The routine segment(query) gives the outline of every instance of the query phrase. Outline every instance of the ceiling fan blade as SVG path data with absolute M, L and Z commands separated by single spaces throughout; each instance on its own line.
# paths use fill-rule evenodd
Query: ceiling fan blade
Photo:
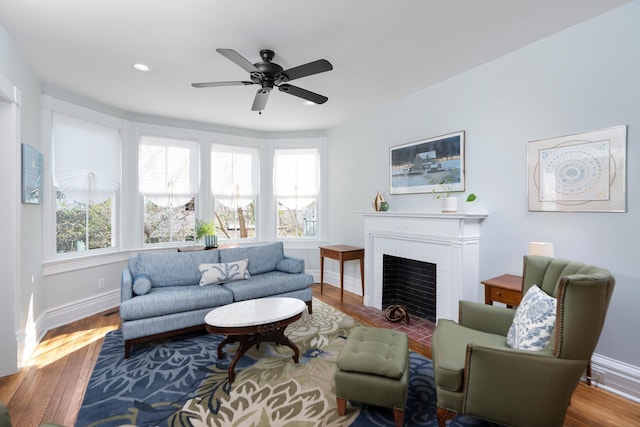
M 299 97 L 317 104 L 322 104 L 324 103 L 329 99 L 326 97 L 318 94 L 307 90 L 302 88 L 287 84 L 283 84 L 279 86 L 279 90 L 286 93 Z
M 232 49 L 222 49 L 220 48 L 215 50 L 245 70 L 250 73 L 256 72 L 260 73 L 260 71 L 250 62 L 234 50 Z
M 252 107 L 252 111 L 260 111 L 264 109 L 266 105 L 269 95 L 270 90 L 267 90 L 263 88 L 262 88 L 257 91 Z
M 333 68 L 332 64 L 328 61 L 324 59 L 320 59 L 315 61 L 286 70 L 281 73 L 287 78 L 281 81 L 292 81 L 292 80 L 332 70 Z
M 191 86 L 195 88 L 200 88 L 219 87 L 230 86 L 247 85 L 251 85 L 255 83 L 248 81 L 227 81 L 225 82 L 210 82 L 196 83 L 192 83 Z

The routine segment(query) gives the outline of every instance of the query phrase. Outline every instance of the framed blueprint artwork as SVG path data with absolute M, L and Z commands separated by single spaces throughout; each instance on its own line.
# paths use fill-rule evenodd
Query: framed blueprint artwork
M 528 174 L 528 211 L 598 212 L 626 212 L 626 153 L 627 125 L 590 132 L 528 142 L 527 152 Z

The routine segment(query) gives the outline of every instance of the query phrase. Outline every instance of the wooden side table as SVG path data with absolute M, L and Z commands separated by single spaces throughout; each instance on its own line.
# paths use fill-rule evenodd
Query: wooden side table
M 492 305 L 494 301 L 506 304 L 510 308 L 519 305 L 522 298 L 522 285 L 523 277 L 509 274 L 505 274 L 481 282 L 485 287 L 485 304 Z
M 321 288 L 321 294 L 323 293 L 324 275 L 324 259 L 325 257 L 339 261 L 340 265 L 340 278 L 341 300 L 343 302 L 343 293 L 344 289 L 343 284 L 343 277 L 344 261 L 359 260 L 360 264 L 360 268 L 362 285 L 362 294 L 364 297 L 364 249 L 362 248 L 345 245 L 336 245 L 332 246 L 328 246 L 320 247 Z

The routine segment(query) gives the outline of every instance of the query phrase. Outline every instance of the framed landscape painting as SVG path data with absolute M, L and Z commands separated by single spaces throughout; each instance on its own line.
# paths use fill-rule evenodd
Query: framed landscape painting
M 627 126 L 619 126 L 611 128 L 585 133 L 528 142 L 528 211 L 601 212 L 626 212 L 626 152 Z
M 390 194 L 395 194 L 461 192 L 465 190 L 464 167 L 464 146 L 465 134 L 463 130 L 458 132 L 391 147 L 389 155 L 390 167 Z

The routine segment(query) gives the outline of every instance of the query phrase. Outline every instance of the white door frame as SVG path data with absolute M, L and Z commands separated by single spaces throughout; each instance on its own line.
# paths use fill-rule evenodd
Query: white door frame
M 0 377 L 17 372 L 20 364 L 18 357 L 18 338 L 19 334 L 18 319 L 20 307 L 18 301 L 20 277 L 19 269 L 20 249 L 20 214 L 21 192 L 20 185 L 21 181 L 20 152 L 20 91 L 0 73 L 0 184 L 0 198 L 4 207 L 0 211 L 0 243 L 0 288 L 2 296 L 0 300 L 0 339 L 3 348 L 0 354 Z

